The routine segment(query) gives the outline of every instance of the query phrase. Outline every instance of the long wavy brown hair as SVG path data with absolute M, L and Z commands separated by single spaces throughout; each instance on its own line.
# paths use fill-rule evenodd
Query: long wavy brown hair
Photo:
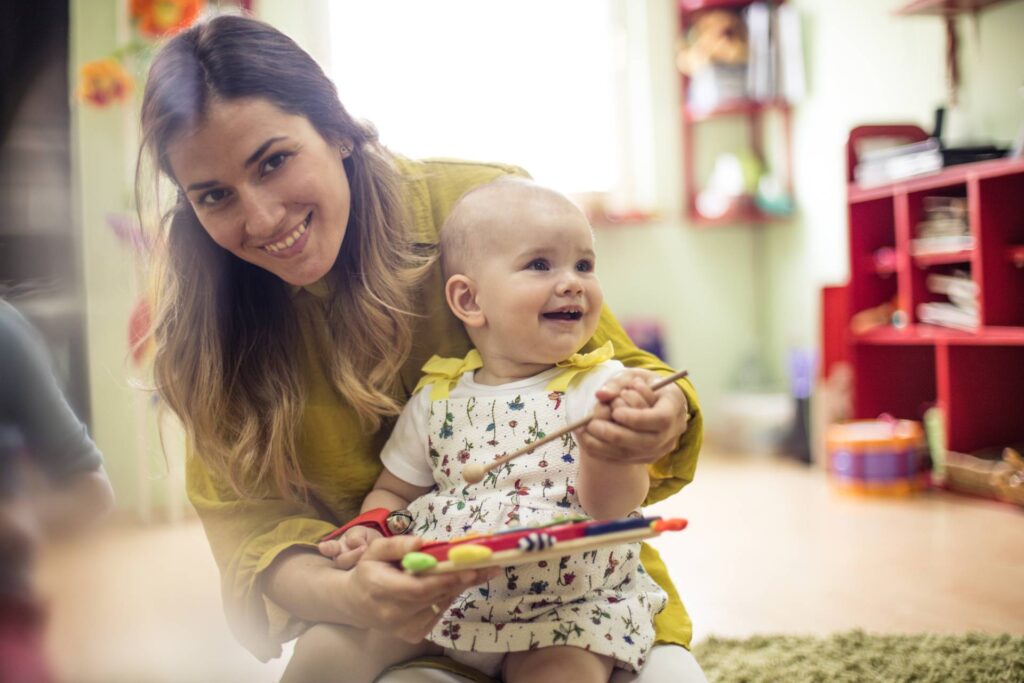
M 212 99 L 263 98 L 289 113 L 305 116 L 328 143 L 352 142 L 354 149 L 344 163 L 351 190 L 351 213 L 342 249 L 328 276 L 332 294 L 326 309 L 330 379 L 370 431 L 379 429 L 382 419 L 400 412 L 394 381 L 411 348 L 411 292 L 427 268 L 427 260 L 414 252 L 401 202 L 401 179 L 371 125 L 353 119 L 339 101 L 335 87 L 312 58 L 284 34 L 257 20 L 240 16 L 220 16 L 175 36 L 163 47 L 151 66 L 142 105 L 142 143 L 136 180 L 138 206 L 144 206 L 146 167 L 174 179 L 167 157 L 167 144 L 200 124 Z M 180 187 L 174 205 L 159 222 L 154 375 L 157 391 L 183 423 L 194 454 L 239 495 L 275 495 L 304 500 L 316 488 L 302 473 L 295 441 L 305 402 L 297 350 L 303 347 L 288 285 L 270 272 L 244 261 L 218 246 L 204 229 Z

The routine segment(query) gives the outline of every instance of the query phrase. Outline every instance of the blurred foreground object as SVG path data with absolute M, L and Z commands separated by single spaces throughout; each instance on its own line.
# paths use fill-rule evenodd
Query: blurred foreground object
M 33 593 L 31 576 L 37 549 L 46 538 L 76 531 L 103 516 L 113 505 L 113 496 L 99 453 L 82 424 L 70 409 L 56 382 L 42 338 L 12 306 L 0 298 L 0 663 L 0 682 L 39 683 L 52 680 L 41 651 L 45 611 Z

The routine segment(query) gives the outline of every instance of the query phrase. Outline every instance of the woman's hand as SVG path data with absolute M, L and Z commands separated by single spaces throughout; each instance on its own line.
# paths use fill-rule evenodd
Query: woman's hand
M 597 392 L 598 403 L 594 411 L 594 417 L 586 427 L 577 432 L 577 438 L 587 455 L 601 459 L 638 464 L 652 464 L 674 450 L 680 437 L 688 427 L 688 405 L 682 390 L 674 383 L 654 392 L 650 386 L 660 380 L 661 376 L 648 370 L 630 369 L 616 375 Z
M 500 573 L 500 568 L 482 569 L 430 576 L 415 576 L 406 573 L 395 564 L 408 552 L 417 550 L 423 543 L 422 538 L 411 536 L 397 536 L 375 540 L 370 543 L 354 568 L 347 572 L 344 595 L 338 597 L 345 602 L 344 611 L 357 616 L 351 623 L 355 625 L 383 632 L 411 643 L 420 642 L 441 618 L 454 599 L 467 589 L 490 580 Z

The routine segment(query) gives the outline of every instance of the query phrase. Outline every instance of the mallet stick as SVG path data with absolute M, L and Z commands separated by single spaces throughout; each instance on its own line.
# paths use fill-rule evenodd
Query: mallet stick
M 525 454 L 532 452 L 537 448 L 563 436 L 584 426 L 593 418 L 593 413 L 560 429 L 509 454 L 503 456 L 485 465 L 471 464 L 464 468 L 462 472 L 464 479 L 471 484 L 480 483 L 487 472 Z M 674 382 L 687 376 L 688 371 L 682 370 L 660 380 L 651 386 L 652 391 L 656 391 Z

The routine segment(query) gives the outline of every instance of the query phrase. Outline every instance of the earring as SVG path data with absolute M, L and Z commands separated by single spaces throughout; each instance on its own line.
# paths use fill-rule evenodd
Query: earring
M 341 146 L 340 151 L 343 156 L 345 156 L 349 155 L 352 150 L 349 147 L 345 146 Z

